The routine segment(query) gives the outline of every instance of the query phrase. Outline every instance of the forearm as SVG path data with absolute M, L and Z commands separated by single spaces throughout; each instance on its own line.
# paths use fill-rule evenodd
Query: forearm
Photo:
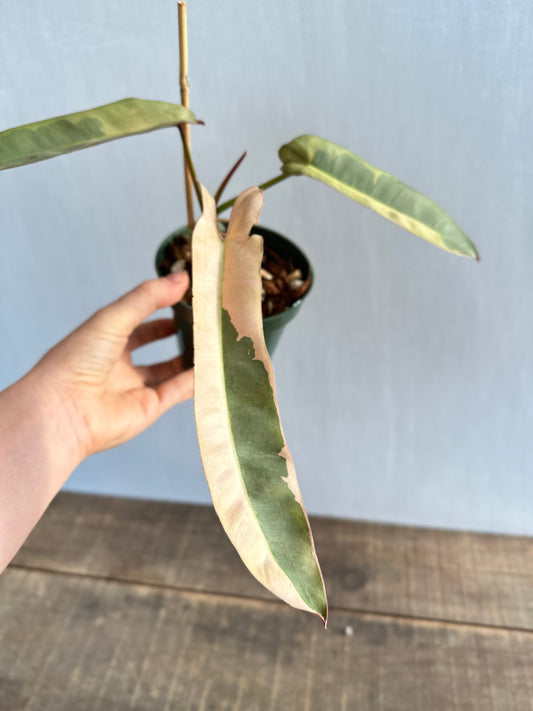
M 62 400 L 53 388 L 42 384 L 38 367 L 0 394 L 0 572 L 4 569 L 20 547 L 62 485 L 81 460 L 79 447 L 71 422 L 68 402 Z

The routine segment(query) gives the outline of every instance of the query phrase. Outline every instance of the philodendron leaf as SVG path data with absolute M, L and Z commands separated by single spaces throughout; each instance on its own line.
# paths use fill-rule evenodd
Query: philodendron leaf
M 156 101 L 129 98 L 87 110 L 57 117 L 13 128 L 0 132 L 0 170 L 19 166 L 47 159 L 127 136 L 143 133 L 184 123 L 197 123 L 194 114 L 188 109 L 180 105 Z
M 375 211 L 384 217 L 418 236 L 447 251 L 463 256 L 479 259 L 477 251 L 473 244 L 446 212 L 428 198 L 387 173 L 376 168 L 341 146 L 316 136 L 303 135 L 280 148 L 279 155 L 282 161 L 282 172 L 286 175 L 306 175 L 322 182 Z
M 252 187 L 239 196 L 233 208 L 226 238 L 220 239 L 214 198 L 203 188 L 203 213 L 193 232 L 193 308 L 195 389 L 194 400 L 198 436 L 202 461 L 216 511 L 228 536 L 252 574 L 272 592 L 292 606 L 318 614 L 326 623 L 328 603 L 307 517 L 303 506 L 292 459 L 286 444 L 279 419 L 272 367 L 264 341 L 260 303 L 262 239 L 259 235 L 248 236 L 257 219 L 263 203 L 262 191 Z

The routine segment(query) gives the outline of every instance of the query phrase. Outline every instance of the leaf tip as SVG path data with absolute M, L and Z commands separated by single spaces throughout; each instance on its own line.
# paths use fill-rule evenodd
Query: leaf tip
M 322 588 L 323 598 L 321 594 L 321 599 L 316 601 L 315 605 L 313 606 L 312 611 L 322 622 L 325 629 L 327 629 L 329 610 L 329 606 L 325 588 L 322 577 Z M 320 572 L 321 578 L 322 576 L 321 570 Z
M 476 246 L 471 240 L 466 237 L 469 249 L 465 256 L 468 256 L 473 258 L 478 262 L 482 261 L 480 255 Z
M 463 255 L 474 259 L 478 264 L 481 260 L 481 259 L 480 255 L 475 245 L 470 241 L 469 242 L 469 248 L 468 252 L 464 251 Z

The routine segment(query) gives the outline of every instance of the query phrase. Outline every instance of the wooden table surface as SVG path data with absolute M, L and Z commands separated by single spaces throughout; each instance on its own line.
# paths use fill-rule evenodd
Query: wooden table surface
M 251 577 L 228 542 L 211 508 L 64 493 L 58 496 L 13 563 L 0 578 L 0 709 L 8 711 L 116 711 L 129 710 L 334 711 L 525 711 L 533 709 L 533 539 L 451 532 L 314 518 L 312 525 L 330 599 L 330 622 L 326 632 L 318 619 L 278 602 Z

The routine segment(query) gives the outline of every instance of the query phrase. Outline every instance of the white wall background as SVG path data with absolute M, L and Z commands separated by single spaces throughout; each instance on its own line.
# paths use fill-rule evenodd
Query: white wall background
M 302 313 L 285 335 L 274 360 L 282 417 L 309 512 L 438 526 L 533 534 L 533 331 L 531 323 L 533 302 L 533 5 L 525 0 L 415 0 L 407 4 L 382 0 L 340 0 L 328 4 L 297 0 L 190 0 L 189 11 L 191 106 L 207 126 L 192 128 L 194 153 L 201 180 L 212 189 L 244 148 L 249 155 L 233 185 L 233 193 L 278 173 L 277 147 L 301 133 L 316 133 L 342 144 L 434 198 L 457 220 L 482 251 L 481 264 L 446 255 L 325 187 L 300 177 L 268 191 L 262 222 L 299 240 L 314 262 L 317 282 Z M 184 220 L 180 145 L 175 130 L 165 130 L 0 174 L 0 388 L 18 378 L 56 341 L 96 309 L 152 274 L 153 255 L 160 240 Z M 170 0 L 94 0 L 85 4 L 66 0 L 0 0 L 0 129 L 132 96 L 178 101 L 176 5 Z M 86 461 L 71 478 L 69 489 L 200 502 L 209 501 L 198 455 L 191 403 L 174 409 L 134 442 Z M 176 347 L 173 341 L 146 354 L 146 361 L 168 355 Z

